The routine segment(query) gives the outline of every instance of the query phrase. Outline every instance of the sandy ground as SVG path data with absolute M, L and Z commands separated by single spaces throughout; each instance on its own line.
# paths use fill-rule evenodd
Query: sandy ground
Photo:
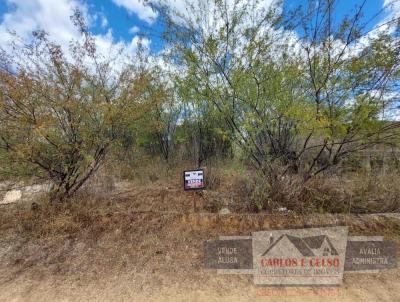
M 0 208 L 0 301 L 301 301 L 400 301 L 400 268 L 373 274 L 362 274 L 346 273 L 342 286 L 313 288 L 299 287 L 258 287 L 253 284 L 252 275 L 218 275 L 216 270 L 204 269 L 202 245 L 205 240 L 217 238 L 221 235 L 249 235 L 252 231 L 330 225 L 347 225 L 351 235 L 383 236 L 400 244 L 400 215 L 313 215 L 309 216 L 232 214 L 222 216 L 215 213 L 193 213 L 193 198 L 201 202 L 196 195 L 178 193 L 179 189 L 164 187 L 159 193 L 146 188 L 125 191 L 87 209 L 68 208 L 51 215 L 51 217 L 31 212 L 31 208 L 12 205 Z M 186 213 L 179 213 L 176 203 L 185 205 Z M 172 199 L 174 204 L 169 208 Z
M 202 285 L 197 289 L 195 284 L 177 284 L 165 286 L 161 285 L 149 288 L 144 285 L 142 290 L 137 290 L 137 274 L 115 275 L 100 279 L 90 283 L 82 283 L 78 280 L 65 280 L 61 281 L 47 280 L 34 280 L 26 278 L 19 278 L 10 283 L 0 285 L 0 301 L 7 301 L 310 301 L 400 301 L 400 293 L 399 270 L 395 271 L 388 271 L 375 275 L 346 275 L 342 287 L 334 288 L 274 288 L 256 287 L 251 284 L 251 278 L 246 278 L 235 276 L 226 276 L 218 279 L 213 272 L 209 274 L 209 279 L 206 286 Z M 169 273 L 156 276 L 161 280 L 169 278 Z

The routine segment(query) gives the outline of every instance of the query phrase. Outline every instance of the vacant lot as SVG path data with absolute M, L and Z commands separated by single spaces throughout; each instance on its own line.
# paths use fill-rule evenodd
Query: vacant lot
M 292 214 L 236 214 L 222 215 L 203 211 L 204 194 L 185 192 L 176 184 L 139 185 L 134 183 L 119 183 L 113 192 L 105 196 L 82 203 L 72 201 L 66 205 L 48 206 L 44 202 L 32 209 L 30 202 L 21 202 L 2 206 L 0 214 L 0 301 L 7 301 L 157 301 L 273 301 L 357 301 L 400 301 L 400 269 L 385 271 L 378 274 L 346 274 L 343 286 L 328 297 L 321 296 L 320 292 L 310 291 L 294 297 L 281 297 L 284 295 L 293 295 L 293 287 L 274 294 L 280 297 L 260 296 L 260 288 L 253 285 L 252 276 L 242 275 L 217 275 L 216 271 L 203 269 L 203 240 L 216 239 L 220 235 L 246 235 L 258 230 L 335 225 L 348 225 L 351 235 L 381 235 L 400 243 L 400 219 L 395 215 L 331 215 L 327 214 L 304 216 Z M 198 212 L 194 212 L 192 204 L 196 204 Z

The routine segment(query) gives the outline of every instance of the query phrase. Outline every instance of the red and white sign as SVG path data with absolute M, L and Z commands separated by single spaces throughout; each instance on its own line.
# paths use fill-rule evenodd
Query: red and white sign
M 187 190 L 202 189 L 205 187 L 204 180 L 204 171 L 202 170 L 191 170 L 189 171 L 184 171 L 184 189 Z

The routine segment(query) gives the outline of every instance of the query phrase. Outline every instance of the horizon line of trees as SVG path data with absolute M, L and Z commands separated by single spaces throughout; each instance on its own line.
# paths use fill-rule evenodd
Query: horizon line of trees
M 288 174 L 300 175 L 305 182 L 334 167 L 353 153 L 380 145 L 396 146 L 398 142 L 400 121 L 385 117 L 399 106 L 400 78 L 400 32 L 398 19 L 389 20 L 372 33 L 363 17 L 364 3 L 356 8 L 352 15 L 339 18 L 334 14 L 336 0 L 308 1 L 307 6 L 285 11 L 279 1 L 267 7 L 263 1 L 237 0 L 199 0 L 188 3 L 188 12 L 174 12 L 161 1 L 153 4 L 164 25 L 165 51 L 159 55 L 162 63 L 149 62 L 149 53 L 139 47 L 138 55 L 128 60 L 118 55 L 105 57 L 97 53 L 95 41 L 79 11 L 75 10 L 71 18 L 82 34 L 81 41 L 72 41 L 68 55 L 42 31 L 34 31 L 32 44 L 20 44 L 16 36 L 11 51 L 2 50 L 0 59 L 0 174 L 13 178 L 34 176 L 53 182 L 52 199 L 64 200 L 73 195 L 97 171 L 113 148 L 132 150 L 136 146 L 151 154 L 160 156 L 168 162 L 178 153 L 200 166 L 211 157 L 234 157 L 240 151 L 241 158 L 252 165 L 270 185 Z

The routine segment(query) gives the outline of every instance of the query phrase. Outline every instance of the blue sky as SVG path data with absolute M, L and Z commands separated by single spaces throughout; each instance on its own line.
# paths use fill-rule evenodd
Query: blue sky
M 344 16 L 352 16 L 364 2 L 363 10 L 363 19 L 365 23 L 368 23 L 366 30 L 370 30 L 385 18 L 385 14 L 382 10 L 384 6 L 384 0 L 366 0 L 365 3 L 364 0 L 337 0 L 334 4 L 334 18 L 336 23 L 340 23 Z M 301 5 L 306 8 L 308 2 L 305 0 L 296 1 L 292 0 L 285 0 L 284 5 L 285 9 L 294 9 L 296 6 Z M 376 14 L 380 12 L 381 12 L 377 17 Z
M 154 54 L 161 50 L 163 45 L 158 35 L 164 30 L 158 21 L 157 14 L 139 0 L 0 0 L 0 43 L 4 44 L 6 40 L 4 32 L 8 29 L 13 29 L 25 39 L 33 29 L 42 28 L 50 32 L 51 36 L 59 43 L 67 45 L 67 41 L 76 36 L 76 32 L 69 22 L 69 16 L 72 8 L 78 6 L 90 20 L 91 29 L 103 46 L 119 43 L 128 47 L 133 51 L 138 40 L 142 38 Z M 339 19 L 352 12 L 355 6 L 361 4 L 364 0 L 339 0 L 337 3 L 335 19 Z M 367 21 L 377 12 L 382 9 L 385 0 L 367 0 L 364 9 L 364 17 Z M 300 4 L 305 5 L 305 0 L 296 1 L 285 0 L 284 9 L 288 9 Z M 167 0 L 174 8 L 181 9 L 185 6 L 185 0 Z M 375 18 L 369 25 L 370 30 L 384 19 L 385 14 L 381 14 L 380 18 Z
M 91 0 L 86 2 L 89 4 L 90 10 L 99 11 L 104 15 L 108 22 L 108 24 L 112 29 L 115 40 L 122 40 L 129 41 L 134 34 L 144 35 L 152 40 L 151 47 L 153 51 L 158 51 L 163 47 L 159 36 L 162 31 L 162 27 L 157 20 L 157 19 L 150 23 L 148 21 L 140 19 L 137 13 L 130 11 L 124 7 L 117 4 L 111 0 Z M 94 33 L 105 33 L 105 29 L 100 26 L 102 24 L 98 24 L 92 28 Z

